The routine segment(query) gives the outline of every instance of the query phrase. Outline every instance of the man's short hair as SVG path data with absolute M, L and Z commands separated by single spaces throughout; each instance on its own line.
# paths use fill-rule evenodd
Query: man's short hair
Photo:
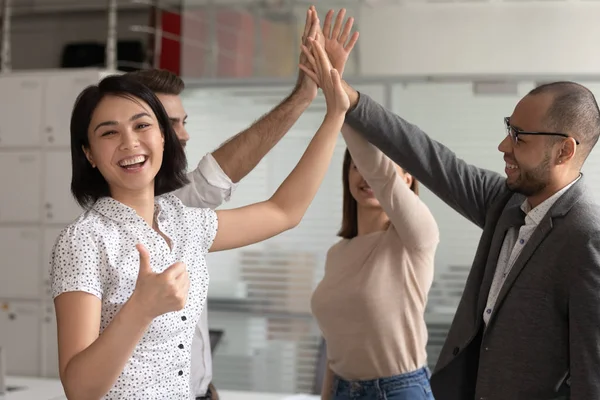
M 149 69 L 145 70 L 140 70 L 127 73 L 126 75 L 136 80 L 149 88 L 154 92 L 159 94 L 180 95 L 185 87 L 183 80 L 178 76 L 170 71 L 161 69 Z
M 539 95 L 548 94 L 553 96 L 552 103 L 548 109 L 545 117 L 548 128 L 556 132 L 568 134 L 577 139 L 580 143 L 581 148 L 580 153 L 580 161 L 583 163 L 597 142 L 600 135 L 600 110 L 594 95 L 591 91 L 582 85 L 574 82 L 564 81 L 560 81 L 541 85 L 532 90 L 528 95 Z

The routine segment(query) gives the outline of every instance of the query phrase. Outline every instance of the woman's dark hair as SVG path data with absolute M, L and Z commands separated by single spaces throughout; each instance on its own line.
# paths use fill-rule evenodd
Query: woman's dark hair
M 84 208 L 90 208 L 100 197 L 111 196 L 108 184 L 98 169 L 91 166 L 82 148 L 89 148 L 89 142 L 88 133 L 93 113 L 102 99 L 107 96 L 114 95 L 134 100 L 139 99 L 148 104 L 154 113 L 164 136 L 164 150 L 162 164 L 155 178 L 155 196 L 176 190 L 189 182 L 186 175 L 187 163 L 184 151 L 172 127 L 167 114 L 161 102 L 149 88 L 137 81 L 124 75 L 113 75 L 105 78 L 96 85 L 90 86 L 83 90 L 76 100 L 70 122 L 71 140 L 72 174 L 71 191 L 77 202 Z
M 349 182 L 349 172 L 352 159 L 349 150 L 346 149 L 343 162 L 343 206 L 342 225 L 340 230 L 337 235 L 346 239 L 352 239 L 358 235 L 358 228 L 357 203 L 350 191 Z M 417 196 L 419 193 L 419 185 L 417 180 L 413 178 L 410 188 Z

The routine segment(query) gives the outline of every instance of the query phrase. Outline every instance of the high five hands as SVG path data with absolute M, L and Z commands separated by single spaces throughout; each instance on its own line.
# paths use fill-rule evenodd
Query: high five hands
M 311 26 L 309 30 L 305 26 L 305 32 L 311 33 L 303 37 L 302 50 L 302 55 L 299 66 L 304 75 L 310 77 L 322 90 L 326 99 L 328 112 L 341 111 L 346 112 L 349 106 L 349 99 L 345 92 L 341 81 L 341 77 L 350 54 L 359 37 L 358 31 L 351 34 L 354 18 L 348 18 L 342 29 L 345 13 L 345 9 L 340 10 L 332 28 L 334 12 L 332 9 L 327 13 L 322 32 L 319 25 L 314 7 L 310 7 L 309 14 L 313 17 Z
M 310 68 L 305 65 L 299 65 L 305 74 L 311 78 L 316 84 L 320 86 L 325 96 L 327 107 L 327 113 L 337 114 L 346 112 L 350 105 L 350 101 L 342 85 L 339 73 L 331 64 L 327 55 L 324 49 L 318 41 L 310 39 L 311 45 L 310 51 L 305 45 L 302 49 L 307 58 Z

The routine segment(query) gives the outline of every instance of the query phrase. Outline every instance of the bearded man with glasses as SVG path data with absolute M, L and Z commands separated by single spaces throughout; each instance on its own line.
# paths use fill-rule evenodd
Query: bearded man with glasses
M 421 130 L 345 84 L 351 103 L 346 122 L 445 202 L 483 230 L 470 273 L 450 330 L 431 379 L 431 386 L 436 400 L 526 400 L 581 400 L 600 399 L 600 210 L 580 171 L 600 136 L 600 112 L 594 95 L 586 88 L 574 82 L 555 82 L 535 88 L 519 102 L 511 116 L 505 119 L 507 134 L 498 147 L 506 163 L 506 176 L 468 164 L 439 142 L 433 140 Z

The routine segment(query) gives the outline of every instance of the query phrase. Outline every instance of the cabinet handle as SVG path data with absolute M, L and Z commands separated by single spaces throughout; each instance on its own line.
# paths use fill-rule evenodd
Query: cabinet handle
M 48 138 L 48 142 L 51 143 L 53 143 L 54 139 L 53 136 L 49 136 Z
M 50 219 L 52 219 L 53 218 L 53 214 L 49 212 L 47 214 L 47 218 Z
M 53 128 L 51 126 L 47 126 L 45 130 L 46 130 L 47 133 L 49 133 L 53 132 Z

